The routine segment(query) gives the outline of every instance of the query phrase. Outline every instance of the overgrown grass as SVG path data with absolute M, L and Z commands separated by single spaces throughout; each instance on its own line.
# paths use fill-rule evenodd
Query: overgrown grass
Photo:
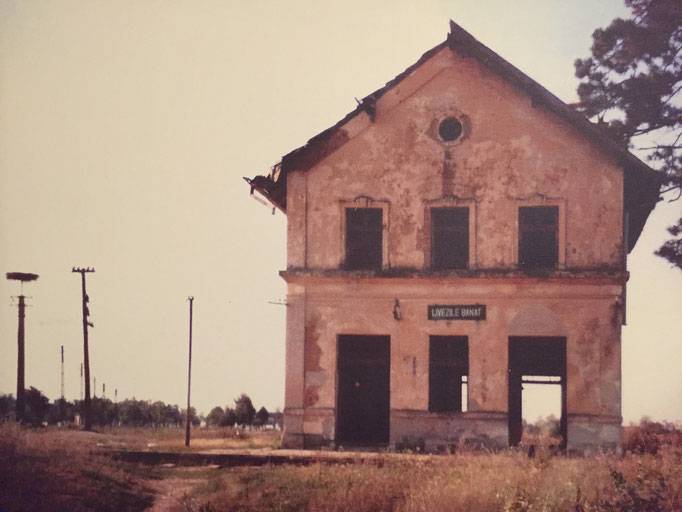
M 682 511 L 682 432 L 674 426 L 644 422 L 639 426 L 626 428 L 624 440 L 625 454 L 575 458 L 555 456 L 554 441 L 533 440 L 537 449 L 531 459 L 522 450 L 491 454 L 460 453 L 446 456 L 409 456 L 386 453 L 344 464 L 313 463 L 309 466 L 246 467 L 229 469 L 123 466 L 97 454 L 103 446 L 144 447 L 151 444 L 160 449 L 180 449 L 185 438 L 183 429 L 116 429 L 95 433 L 51 429 L 30 431 L 11 424 L 0 425 L 0 511 L 142 510 L 153 503 L 152 487 L 161 493 L 174 488 L 173 509 L 188 512 L 255 511 L 434 511 L 565 511 L 580 512 L 603 511 Z M 193 449 L 203 442 L 238 448 L 253 445 L 269 447 L 277 446 L 279 432 L 238 432 L 231 429 L 198 430 L 193 430 Z
M 338 466 L 319 464 L 303 467 L 238 468 L 220 471 L 185 500 L 187 510 L 208 511 L 266 510 L 289 511 L 309 510 L 314 511 L 524 511 L 674 511 L 682 508 L 682 462 L 680 450 L 667 447 L 657 457 L 650 455 L 638 456 L 630 454 L 622 458 L 605 456 L 581 459 L 556 457 L 549 459 L 531 459 L 520 453 L 436 456 L 414 460 L 387 456 L 378 464 L 357 463 Z
M 337 465 L 314 464 L 306 467 L 285 466 L 258 468 L 235 468 L 218 471 L 186 497 L 184 505 L 186 510 L 207 512 L 272 510 L 279 511 L 395 511 L 406 512 L 429 511 L 570 511 L 575 512 L 614 511 L 645 512 L 682 510 L 682 436 L 679 429 L 668 425 L 663 433 L 658 427 L 644 423 L 639 427 L 628 427 L 625 444 L 655 432 L 656 442 L 639 451 L 628 450 L 623 456 L 605 454 L 582 458 L 555 457 L 551 439 L 546 446 L 539 442 L 535 457 L 529 458 L 523 451 L 509 451 L 497 454 L 467 454 L 409 457 L 385 454 L 369 461 Z
M 101 435 L 98 440 L 99 446 L 103 448 L 131 450 L 174 451 L 187 451 L 185 444 L 185 428 L 146 428 L 124 427 L 105 427 L 98 429 Z M 236 449 L 258 449 L 263 448 L 276 449 L 281 446 L 281 431 L 267 430 L 251 430 L 229 427 L 218 428 L 191 428 L 191 439 L 189 451 L 202 451 Z
M 4 512 L 29 511 L 142 511 L 153 503 L 153 496 L 141 479 L 106 457 L 93 453 L 93 433 L 43 431 L 23 428 L 13 423 L 1 423 L 0 428 L 0 509 Z

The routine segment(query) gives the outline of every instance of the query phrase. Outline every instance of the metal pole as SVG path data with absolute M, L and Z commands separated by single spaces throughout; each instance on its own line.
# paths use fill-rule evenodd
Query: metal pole
M 16 417 L 19 422 L 23 421 L 24 415 L 25 374 L 25 326 L 24 322 L 25 316 L 25 297 L 23 294 L 18 297 L 19 301 L 18 306 L 18 339 L 17 383 L 16 408 Z
M 193 305 L 193 301 L 194 299 L 191 295 L 188 299 L 190 304 L 189 313 L 189 352 L 188 375 L 188 384 L 186 420 L 186 429 L 185 446 L 188 447 L 190 446 L 190 401 L 191 379 L 191 371 L 192 349 L 192 327 Z

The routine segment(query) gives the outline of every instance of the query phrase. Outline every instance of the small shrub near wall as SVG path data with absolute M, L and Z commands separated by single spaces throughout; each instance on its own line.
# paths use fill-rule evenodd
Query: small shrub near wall
M 638 454 L 649 454 L 656 455 L 663 446 L 673 446 L 682 447 L 682 428 L 675 424 L 666 422 L 662 423 L 653 422 L 645 418 L 640 421 L 639 425 L 631 425 L 624 428 L 623 443 L 623 451 Z

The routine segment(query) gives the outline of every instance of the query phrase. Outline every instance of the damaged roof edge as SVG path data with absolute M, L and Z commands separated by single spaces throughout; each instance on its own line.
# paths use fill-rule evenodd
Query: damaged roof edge
M 286 154 L 268 176 L 258 176 L 248 181 L 252 188 L 260 192 L 277 207 L 286 213 L 286 178 L 289 171 L 309 169 L 348 141 L 348 135 L 340 129 L 349 121 L 364 112 L 372 116 L 371 108 L 377 100 L 407 77 L 427 60 L 447 46 L 453 51 L 475 59 L 526 94 L 536 106 L 543 106 L 576 128 L 600 148 L 616 158 L 625 175 L 624 193 L 625 207 L 631 217 L 628 250 L 632 250 L 652 209 L 658 201 L 662 176 L 612 139 L 609 134 L 600 128 L 520 70 L 505 60 L 450 19 L 450 31 L 446 40 L 423 54 L 416 62 L 383 86 L 360 101 L 357 107 L 337 123 L 312 138 L 304 145 Z

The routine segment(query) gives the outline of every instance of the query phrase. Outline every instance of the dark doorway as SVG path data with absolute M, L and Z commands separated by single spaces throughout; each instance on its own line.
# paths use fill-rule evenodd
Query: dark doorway
M 340 444 L 370 445 L 387 444 L 389 440 L 390 380 L 390 336 L 340 335 L 338 341 L 337 439 Z
M 509 379 L 508 384 L 509 412 L 508 416 L 509 426 L 509 442 L 511 447 L 519 444 L 523 435 L 522 412 L 522 395 L 524 382 L 535 384 L 543 384 L 561 385 L 561 406 L 560 433 L 562 440 L 561 448 L 565 449 L 567 442 L 566 385 L 566 339 L 562 337 L 509 337 Z

